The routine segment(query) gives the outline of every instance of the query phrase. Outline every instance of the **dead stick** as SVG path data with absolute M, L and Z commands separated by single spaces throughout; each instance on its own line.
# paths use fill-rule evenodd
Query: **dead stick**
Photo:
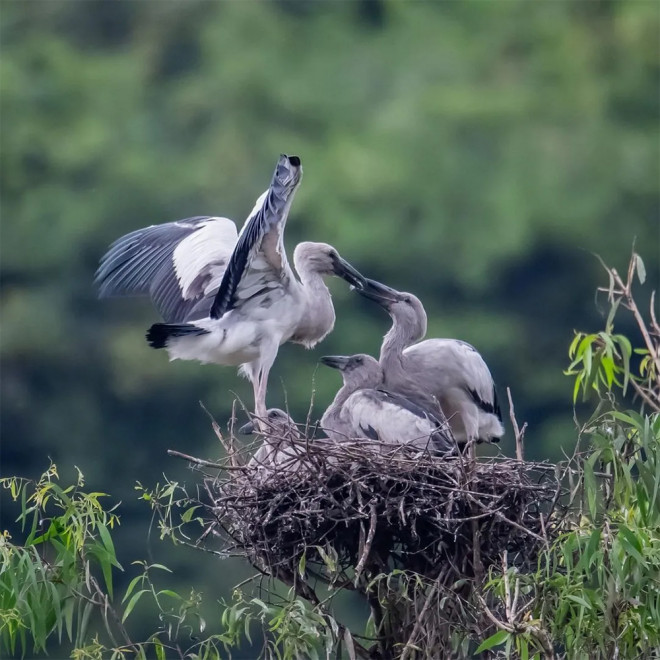
M 510 418 L 514 431 L 516 447 L 516 456 L 517 460 L 522 462 L 524 459 L 524 434 L 528 423 L 524 423 L 522 429 L 519 428 L 515 415 L 514 407 L 510 388 L 507 386 L 507 394 L 509 402 L 509 410 Z
M 178 451 L 169 449 L 171 450 L 167 450 L 168 455 L 180 458 L 197 465 L 206 467 L 210 467 L 221 470 L 240 470 L 244 471 L 244 468 L 240 467 L 234 467 L 226 466 L 210 461 L 193 457 Z
M 370 507 L 371 511 L 370 516 L 370 525 L 363 551 L 355 570 L 354 584 L 357 586 L 358 581 L 365 566 L 368 556 L 370 552 L 376 529 L 377 520 L 376 507 L 373 502 Z

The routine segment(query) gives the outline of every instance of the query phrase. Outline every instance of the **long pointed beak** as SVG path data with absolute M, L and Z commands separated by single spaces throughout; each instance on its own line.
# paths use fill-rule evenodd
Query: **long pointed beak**
M 252 435 L 257 431 L 256 425 L 256 421 L 252 420 L 239 428 L 238 430 L 239 434 L 244 435 Z
M 359 291 L 362 290 L 368 280 L 348 262 L 341 257 L 337 257 L 334 261 L 333 266 L 334 270 L 334 274 L 343 279 L 356 289 Z
M 339 370 L 343 370 L 347 365 L 350 357 L 342 356 L 324 356 L 320 358 L 320 362 L 325 365 Z
M 359 294 L 367 298 L 376 302 L 382 306 L 387 307 L 391 304 L 399 301 L 402 295 L 397 291 L 377 281 L 369 279 L 365 279 L 363 288 L 356 290 Z

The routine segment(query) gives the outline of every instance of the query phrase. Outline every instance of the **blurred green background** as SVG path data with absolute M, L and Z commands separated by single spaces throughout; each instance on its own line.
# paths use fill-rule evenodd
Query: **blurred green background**
M 194 215 L 228 215 L 240 224 L 268 183 L 279 152 L 300 154 L 306 172 L 286 229 L 289 254 L 299 240 L 329 241 L 363 273 L 420 296 L 429 313 L 429 336 L 459 337 L 476 345 L 489 363 L 502 397 L 512 388 L 519 419 L 529 421 L 527 455 L 554 460 L 576 443 L 569 381 L 562 374 L 573 328 L 600 329 L 603 305 L 594 302 L 594 289 L 604 276 L 591 252 L 624 269 L 634 238 L 654 282 L 658 279 L 660 3 L 649 1 L 340 2 L 4 1 L 1 8 L 2 308 L 2 473 L 38 476 L 52 458 L 66 475 L 79 465 L 92 488 L 123 502 L 118 554 L 125 563 L 146 556 L 176 568 L 175 580 L 220 598 L 248 569 L 165 545 L 147 533 L 151 512 L 136 500 L 135 480 L 149 485 L 168 477 L 194 482 L 185 465 L 166 456 L 168 447 L 210 458 L 220 453 L 199 400 L 225 425 L 235 393 L 249 404 L 252 388 L 231 369 L 176 362 L 147 347 L 143 331 L 158 318 L 148 300 L 97 300 L 92 282 L 97 263 L 111 241 L 132 229 Z M 285 345 L 270 378 L 269 406 L 287 406 L 302 422 L 315 389 L 314 420 L 339 387 L 338 374 L 315 368 L 322 354 L 376 351 L 390 322 L 383 312 L 332 281 L 338 320 L 333 334 L 313 351 Z M 509 424 L 504 453 L 512 449 Z

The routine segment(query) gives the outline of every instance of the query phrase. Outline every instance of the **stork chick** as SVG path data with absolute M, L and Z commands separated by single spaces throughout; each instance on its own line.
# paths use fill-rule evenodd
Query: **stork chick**
M 401 395 L 382 388 L 383 372 L 377 360 L 369 355 L 360 354 L 352 356 L 326 356 L 321 358 L 321 363 L 341 371 L 344 384 L 321 419 L 321 425 L 331 438 L 346 438 L 365 437 L 384 445 L 405 445 L 420 449 L 430 449 L 445 453 L 453 451 L 455 443 L 445 420 L 438 419 L 433 413 Z
M 382 368 L 384 386 L 425 406 L 431 406 L 437 401 L 449 423 L 456 441 L 460 444 L 476 442 L 498 442 L 504 431 L 494 382 L 486 363 L 474 347 L 464 341 L 453 339 L 429 339 L 421 342 L 427 330 L 427 316 L 421 301 L 412 294 L 398 291 L 373 280 L 365 280 L 365 286 L 356 289 L 361 295 L 375 301 L 387 311 L 394 323 L 382 343 L 379 362 Z

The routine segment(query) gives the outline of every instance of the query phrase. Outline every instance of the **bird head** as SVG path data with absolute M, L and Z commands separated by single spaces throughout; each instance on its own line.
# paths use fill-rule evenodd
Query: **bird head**
M 265 425 L 269 430 L 269 432 L 275 435 L 280 435 L 297 428 L 292 418 L 282 409 L 272 408 L 267 411 Z M 259 432 L 256 418 L 237 429 L 241 435 L 252 435 Z
M 362 354 L 358 354 L 351 356 L 324 356 L 320 358 L 321 363 L 325 365 L 340 371 L 345 384 L 350 384 L 356 387 L 367 387 L 374 388 L 379 386 L 382 382 L 383 376 L 381 367 L 377 360 L 370 355 Z
M 364 279 L 364 287 L 356 289 L 359 294 L 375 302 L 385 309 L 394 321 L 406 329 L 411 342 L 419 341 L 425 336 L 427 328 L 427 315 L 421 302 L 417 297 L 410 293 L 398 291 L 379 282 L 369 279 Z
M 364 285 L 367 279 L 349 263 L 341 257 L 335 248 L 325 243 L 303 242 L 298 244 L 294 252 L 294 262 L 300 273 L 301 268 L 314 271 L 322 275 L 334 275 L 343 279 L 359 291 Z

